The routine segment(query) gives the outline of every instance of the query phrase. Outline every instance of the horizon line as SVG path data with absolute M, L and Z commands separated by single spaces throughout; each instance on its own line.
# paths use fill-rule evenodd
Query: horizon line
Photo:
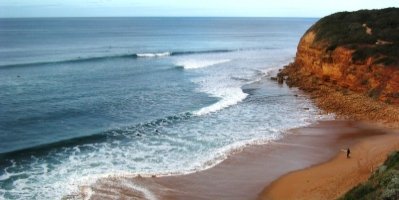
M 33 16 L 29 17 L 0 17 L 0 19 L 17 19 L 38 18 L 307 18 L 312 19 L 310 18 L 316 19 L 322 17 L 313 17 L 307 16 L 309 17 L 299 16 Z

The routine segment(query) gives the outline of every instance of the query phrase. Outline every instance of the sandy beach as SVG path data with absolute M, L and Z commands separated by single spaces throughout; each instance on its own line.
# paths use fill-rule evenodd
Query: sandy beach
M 399 149 L 399 134 L 387 134 L 389 135 L 367 137 L 360 140 L 355 145 L 351 147 L 351 157 L 347 160 L 345 153 L 339 153 L 331 160 L 327 162 L 310 168 L 287 174 L 273 183 L 262 192 L 260 199 L 264 200 L 279 199 L 308 199 L 336 199 L 361 182 L 366 181 L 369 177 L 386 159 L 388 154 L 395 150 Z
M 332 196 L 338 195 L 367 178 L 370 172 L 368 168 L 370 163 L 375 167 L 386 158 L 386 154 L 399 146 L 398 136 L 394 134 L 392 130 L 377 128 L 371 124 L 351 121 L 323 121 L 313 125 L 289 131 L 284 138 L 265 145 L 255 146 L 250 146 L 232 155 L 220 164 L 207 170 L 185 175 L 157 177 L 111 177 L 98 180 L 90 189 L 90 199 L 110 199 L 117 198 L 126 199 L 130 198 L 145 199 L 267 199 L 285 199 L 287 194 L 286 188 L 297 189 L 293 195 L 302 195 L 301 190 L 311 188 L 301 182 L 311 180 L 314 186 L 320 191 L 329 190 Z M 324 186 L 330 181 L 325 181 L 326 176 L 337 181 L 337 185 L 342 183 L 337 180 L 346 181 L 344 185 L 336 189 Z M 346 153 L 341 150 L 351 146 L 353 154 L 351 159 L 344 159 Z M 280 181 L 274 182 L 278 177 L 293 171 L 300 170 L 308 167 L 307 170 L 285 176 Z M 318 199 L 320 194 L 312 191 L 306 190 L 309 194 L 317 196 L 303 196 L 307 199 Z M 348 173 L 354 173 L 358 168 L 360 175 L 347 180 Z M 320 168 L 318 164 L 333 159 L 322 166 L 330 167 L 330 169 Z M 308 173 L 313 174 L 306 179 L 302 177 L 308 177 Z M 264 188 L 272 183 L 272 187 Z M 87 198 L 87 189 L 82 188 L 86 193 Z M 296 199 L 298 196 L 290 196 Z M 313 180 L 323 180 L 317 182 Z M 336 173 L 342 170 L 342 173 Z
M 42 1 L 0 1 L 0 200 L 57 200 L 237 200 L 358 200 L 399 200 L 399 3 L 393 0 L 349 2 L 301 1 L 274 2 L 260 1 L 204 1 L 116 0 Z
M 334 112 L 337 116 L 337 120 L 327 121 L 320 121 L 309 126 L 293 129 L 286 132 L 281 139 L 263 145 L 247 146 L 230 155 L 227 159 L 212 168 L 190 174 L 165 176 L 115 176 L 99 179 L 94 185 L 81 187 L 82 195 L 88 199 L 183 199 L 227 199 L 231 200 L 254 199 L 336 199 L 358 184 L 368 179 L 371 173 L 378 168 L 391 152 L 399 149 L 399 140 L 397 119 L 398 107 L 374 101 L 360 94 L 348 91 L 344 92 L 339 88 L 333 87 L 327 83 L 319 84 L 305 82 L 300 86 L 323 112 L 329 113 Z M 351 151 L 351 158 L 347 160 L 345 151 L 349 147 Z
M 379 63 L 371 62 L 373 58 L 379 60 L 378 56 L 368 55 L 359 60 L 353 52 L 362 52 L 364 48 L 345 46 L 354 43 L 347 38 L 346 32 L 339 33 L 334 31 L 330 34 L 341 38 L 328 38 L 326 32 L 340 29 L 334 14 L 330 19 L 331 23 L 321 23 L 313 26 L 304 35 L 298 45 L 295 61 L 281 69 L 276 77 L 270 77 L 280 84 L 286 83 L 290 87 L 295 87 L 303 91 L 324 114 L 334 113 L 337 120 L 329 121 L 321 121 L 308 126 L 289 130 L 278 140 L 263 145 L 247 146 L 235 152 L 222 162 L 212 168 L 186 175 L 154 176 L 145 177 L 141 176 L 111 177 L 101 179 L 89 187 L 83 188 L 85 196 L 92 199 L 212 199 L 241 200 L 249 199 L 272 200 L 307 199 L 337 199 L 357 185 L 367 180 L 370 176 L 386 159 L 391 152 L 399 149 L 399 107 L 397 106 L 398 74 L 394 64 L 385 63 L 385 68 Z M 360 18 L 355 14 L 347 20 L 354 20 Z M 352 149 L 349 159 L 346 154 L 348 148 Z M 372 41 L 369 46 L 381 45 Z M 356 34 L 365 34 L 360 28 Z M 392 60 L 396 60 L 397 55 L 393 55 Z M 367 44 L 368 40 L 358 42 Z M 377 11 L 384 13 L 392 10 Z M 381 16 L 374 13 L 371 17 Z M 380 28 L 386 28 L 383 23 Z M 338 14 L 343 18 L 345 14 Z M 385 56 L 392 56 L 389 52 Z M 366 34 L 372 35 L 369 30 Z M 348 24 L 349 28 L 354 24 Z

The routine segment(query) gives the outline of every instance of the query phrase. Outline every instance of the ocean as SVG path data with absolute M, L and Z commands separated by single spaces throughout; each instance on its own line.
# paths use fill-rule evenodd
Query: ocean
M 58 199 L 79 190 L 79 186 L 89 184 L 101 177 L 112 175 L 134 174 L 151 175 L 185 174 L 209 168 L 225 159 L 229 154 L 249 145 L 263 144 L 282 136 L 286 130 L 307 125 L 323 117 L 312 103 L 296 89 L 281 85 L 270 80 L 270 76 L 279 68 L 293 61 L 300 36 L 318 19 L 306 18 L 17 18 L 13 19 L 0 19 L 0 199 Z

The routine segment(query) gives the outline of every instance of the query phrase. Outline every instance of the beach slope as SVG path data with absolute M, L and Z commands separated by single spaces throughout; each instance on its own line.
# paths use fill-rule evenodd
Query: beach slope
M 350 188 L 354 187 L 358 184 L 367 180 L 371 173 L 375 171 L 385 160 L 388 154 L 394 150 L 399 148 L 399 133 L 388 134 L 390 135 L 368 137 L 361 140 L 354 145 L 351 149 L 351 158 L 346 158 L 345 152 L 337 154 L 333 159 L 327 162 L 310 168 L 287 174 L 273 183 L 263 191 L 260 199 L 264 200 L 283 199 L 287 200 L 294 199 L 302 199 L 306 200 L 319 199 L 336 199 L 346 193 Z
M 337 154 L 334 159 L 322 164 L 303 170 L 290 173 L 277 180 L 263 191 L 259 199 L 336 199 L 360 183 L 365 181 L 383 162 L 389 153 L 399 149 L 398 135 L 397 128 L 399 124 L 399 58 L 398 54 L 399 44 L 398 32 L 399 28 L 399 8 L 388 8 L 380 10 L 362 10 L 354 12 L 341 12 L 322 18 L 306 32 L 299 43 L 295 62 L 285 67 L 278 76 L 280 82 L 284 81 L 290 86 L 299 88 L 309 94 L 319 108 L 328 113 L 333 112 L 340 118 L 363 121 L 375 126 L 396 128 L 395 133 L 389 135 L 368 137 L 358 141 L 352 148 L 352 157 L 347 160 L 344 154 Z

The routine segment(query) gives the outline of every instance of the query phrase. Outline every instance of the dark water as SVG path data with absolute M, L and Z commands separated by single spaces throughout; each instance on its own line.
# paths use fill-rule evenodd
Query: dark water
M 317 112 L 307 100 L 293 97 L 294 91 L 266 80 L 261 88 L 257 83 L 272 70 L 289 62 L 294 58 L 296 46 L 301 36 L 317 19 L 288 18 L 55 18 L 51 19 L 0 19 L 0 197 L 7 199 L 55 199 L 76 190 L 78 185 L 87 184 L 106 173 L 179 173 L 203 169 L 221 161 L 229 151 L 249 143 L 263 142 L 277 137 L 286 129 L 307 124 L 318 117 Z M 312 109 L 303 111 L 303 105 Z

